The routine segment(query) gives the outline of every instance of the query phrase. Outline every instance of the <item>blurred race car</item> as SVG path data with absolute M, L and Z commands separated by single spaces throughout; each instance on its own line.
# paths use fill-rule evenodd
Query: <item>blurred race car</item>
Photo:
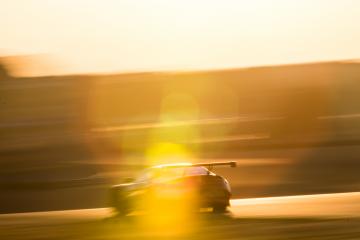
M 225 212 L 227 208 L 230 204 L 231 190 L 229 183 L 225 178 L 210 171 L 215 166 L 225 166 L 236 167 L 236 162 L 218 162 L 216 163 L 192 164 L 184 163 L 160 165 L 149 168 L 145 170 L 133 181 L 126 183 L 112 186 L 110 190 L 110 206 L 120 215 L 126 215 L 136 210 L 155 210 L 169 206 L 173 209 L 180 206 L 187 209 L 198 210 L 201 208 L 212 208 L 213 212 Z

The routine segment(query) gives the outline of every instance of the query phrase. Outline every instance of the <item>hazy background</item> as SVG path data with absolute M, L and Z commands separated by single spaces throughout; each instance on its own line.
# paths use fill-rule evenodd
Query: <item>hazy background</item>
M 103 75 L 73 75 L 50 77 L 15 78 L 3 71 L 0 87 L 1 101 L 0 170 L 2 198 L 2 211 L 21 211 L 53 209 L 98 207 L 106 205 L 107 190 L 111 184 L 118 183 L 138 172 L 143 166 L 169 162 L 237 160 L 240 166 L 234 169 L 220 168 L 215 170 L 229 179 L 233 188 L 234 197 L 246 197 L 354 191 L 358 191 L 360 185 L 359 170 L 360 136 L 359 91 L 360 63 L 345 61 L 228 70 L 188 72 L 162 72 Z
M 360 19 L 360 1 L 117 1 L 113 0 L 103 1 L 6 1 L 0 1 L 0 98 L 0 185 L 1 197 L 0 212 L 12 212 L 99 207 L 106 206 L 107 188 L 136 173 L 142 166 L 168 162 L 237 160 L 240 166 L 235 169 L 218 168 L 217 172 L 228 178 L 232 185 L 234 197 L 246 197 L 359 191 L 360 116 L 359 107 L 360 73 L 359 48 L 360 29 L 356 24 Z
M 360 54 L 360 28 L 356 25 L 360 20 L 360 3 L 356 0 L 234 0 L 217 1 L 213 0 L 184 1 L 164 0 L 133 1 L 113 0 L 100 1 L 94 0 L 49 0 L 0 0 L 0 51 L 3 55 L 26 54 L 48 54 L 55 63 L 53 69 L 39 69 L 31 74 L 44 74 L 86 72 L 150 71 L 169 69 L 203 69 L 267 65 L 325 60 L 358 58 Z

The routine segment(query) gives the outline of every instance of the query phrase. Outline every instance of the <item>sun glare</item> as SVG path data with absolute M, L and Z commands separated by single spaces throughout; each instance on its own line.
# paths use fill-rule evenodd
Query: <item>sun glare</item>
M 76 1 L 64 0 L 60 1 L 27 1 L 20 6 L 17 1 L 8 1 L 9 5 L 0 9 L 0 15 L 4 18 L 0 30 L 2 48 L 10 53 L 23 54 L 43 53 L 52 55 L 59 63 L 58 67 L 67 72 L 142 71 L 204 69 L 248 66 L 319 60 L 323 59 L 356 58 L 360 54 L 357 42 L 360 38 L 360 32 L 353 23 L 359 21 L 358 16 L 359 3 L 355 1 L 333 1 L 319 0 L 315 1 L 257 0 L 227 0 L 223 1 L 199 0 L 195 1 L 181 0 L 117 1 L 80 0 Z M 21 14 L 6 14 L 22 8 Z

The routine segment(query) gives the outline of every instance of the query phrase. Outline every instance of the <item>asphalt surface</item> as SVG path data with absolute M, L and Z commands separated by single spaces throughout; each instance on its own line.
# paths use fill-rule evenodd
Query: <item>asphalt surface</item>
M 360 239 L 360 192 L 350 193 L 327 194 L 245 199 L 232 199 L 232 206 L 226 214 L 213 214 L 207 211 L 178 219 L 167 216 L 161 217 L 140 213 L 136 213 L 123 218 L 114 217 L 109 208 L 76 210 L 9 214 L 0 215 L 0 239 Z

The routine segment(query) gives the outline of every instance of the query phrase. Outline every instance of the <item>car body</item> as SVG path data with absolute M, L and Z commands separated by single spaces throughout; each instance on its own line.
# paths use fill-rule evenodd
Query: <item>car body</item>
M 179 203 L 189 209 L 212 208 L 214 212 L 224 212 L 230 204 L 231 190 L 229 182 L 223 177 L 210 171 L 214 166 L 227 165 L 233 167 L 237 166 L 235 162 L 222 162 L 218 163 L 193 164 L 185 163 L 158 165 L 144 170 L 134 181 L 122 184 L 112 186 L 110 190 L 110 204 L 117 213 L 121 215 L 126 215 L 135 210 L 151 210 L 166 206 L 178 207 Z

